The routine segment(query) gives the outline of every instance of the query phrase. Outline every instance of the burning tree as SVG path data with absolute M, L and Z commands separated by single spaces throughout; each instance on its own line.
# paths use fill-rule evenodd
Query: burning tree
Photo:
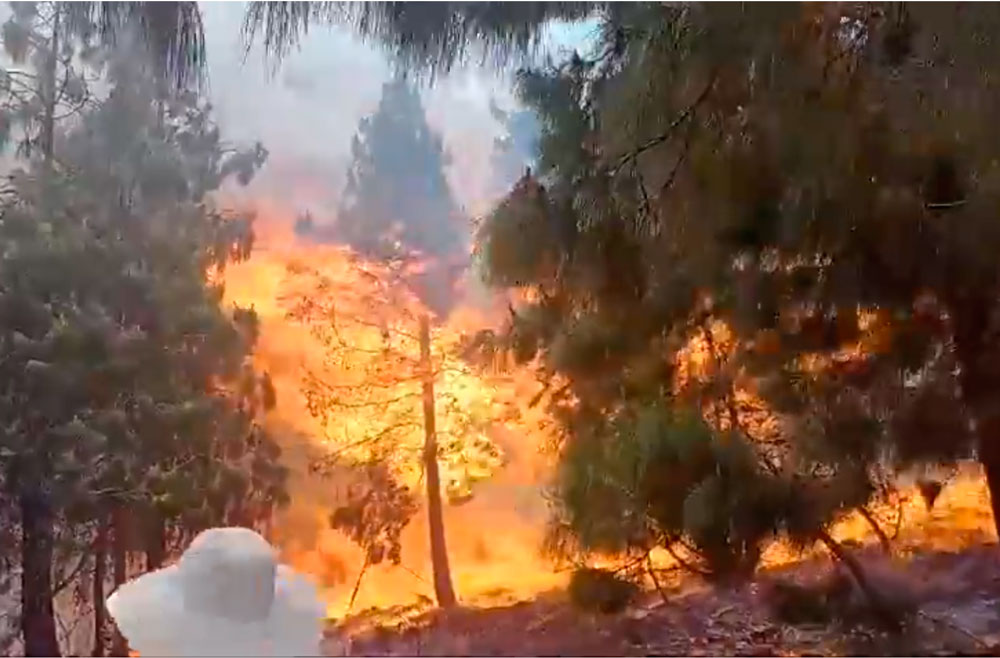
M 341 258 L 329 258 L 325 269 L 300 265 L 290 267 L 283 299 L 290 317 L 307 325 L 326 351 L 323 363 L 307 366 L 302 383 L 309 411 L 322 425 L 331 452 L 317 467 L 322 469 L 345 463 L 360 466 L 362 475 L 376 475 L 352 491 L 346 506 L 334 514 L 333 523 L 350 534 L 365 550 L 365 568 L 385 560 L 400 563 L 399 535 L 414 510 L 411 491 L 425 480 L 435 594 L 441 606 L 455 604 L 445 545 L 442 492 L 455 505 L 471 498 L 473 484 L 490 476 L 504 461 L 500 450 L 488 436 L 489 426 L 499 418 L 493 390 L 459 358 L 460 337 L 431 327 L 429 313 L 405 284 L 412 272 L 399 261 L 387 266 L 366 262 L 341 250 Z
M 328 351 L 325 367 L 308 370 L 303 383 L 310 410 L 327 429 L 327 438 L 337 447 L 333 456 L 369 466 L 380 464 L 409 488 L 425 477 L 435 591 L 439 604 L 447 607 L 455 602 L 445 544 L 441 492 L 455 503 L 471 496 L 470 483 L 487 476 L 500 462 L 500 451 L 484 434 L 493 414 L 478 380 L 453 353 L 455 349 L 432 337 L 431 314 L 446 315 L 454 302 L 453 286 L 466 258 L 462 225 L 445 176 L 446 155 L 441 140 L 427 124 L 418 92 L 403 78 L 385 83 L 377 111 L 361 121 L 352 146 L 353 159 L 335 226 L 320 230 L 310 221 L 299 221 L 297 233 L 343 243 L 371 262 L 354 261 L 365 280 L 356 290 L 344 286 L 346 272 L 333 273 L 303 267 L 292 272 L 291 316 L 308 324 Z M 384 524 L 386 532 L 349 532 L 365 548 L 366 567 L 387 557 L 399 562 L 399 508 L 409 509 L 404 491 L 395 491 L 392 496 L 353 498 L 348 511 L 335 516 L 335 526 L 349 522 Z M 378 488 L 392 480 L 383 475 L 370 481 Z M 381 513 L 373 513 L 375 502 L 380 500 Z
M 850 557 L 828 536 L 828 525 L 876 495 L 878 470 L 895 459 L 914 437 L 898 434 L 918 389 L 935 384 L 934 399 L 953 408 L 960 390 L 968 412 L 941 414 L 957 432 L 931 437 L 922 458 L 936 461 L 969 449 L 969 418 L 995 420 L 996 412 L 985 404 L 994 381 L 995 334 L 983 333 L 995 303 L 997 264 L 979 247 L 996 242 L 996 224 L 987 210 L 996 198 L 995 163 L 968 143 L 936 140 L 952 107 L 954 84 L 945 67 L 933 76 L 915 65 L 905 79 L 880 50 L 906 17 L 863 11 L 754 13 L 751 22 L 738 12 L 635 6 L 622 34 L 650 22 L 710 36 L 675 41 L 673 32 L 660 47 L 608 41 L 603 55 L 521 75 L 522 98 L 544 118 L 539 181 L 527 175 L 484 224 L 480 251 L 493 284 L 532 292 L 512 324 L 512 343 L 570 379 L 574 403 L 560 410 L 568 428 L 560 492 L 567 525 L 590 548 L 649 543 L 650 534 L 667 547 L 677 538 L 693 548 L 712 575 L 751 572 L 762 546 L 779 534 L 806 545 L 819 540 L 850 565 Z M 722 322 L 737 336 L 733 352 L 691 396 L 677 389 L 677 354 Z M 774 450 L 732 416 L 727 424 L 704 417 L 706 406 L 726 411 L 741 386 L 757 392 L 780 418 L 781 450 Z M 927 58 L 960 49 L 977 72 L 993 51 L 938 39 L 938 27 L 973 29 L 966 19 L 944 12 L 925 21 Z M 993 135 L 995 123 L 982 120 L 991 97 L 970 81 L 978 107 L 975 134 Z M 652 94 L 645 82 L 675 66 L 683 75 Z M 913 131 L 897 141 L 877 141 L 889 122 Z M 785 40 L 789 26 L 814 25 L 816 38 Z M 717 47 L 740 28 L 746 41 L 733 51 Z M 979 456 L 989 469 L 994 444 L 981 438 Z M 912 101 L 936 97 L 940 112 Z M 866 37 L 855 41 L 842 27 L 849 23 Z M 979 177 L 979 187 L 967 197 L 963 185 Z M 964 181 L 956 163 L 970 167 Z

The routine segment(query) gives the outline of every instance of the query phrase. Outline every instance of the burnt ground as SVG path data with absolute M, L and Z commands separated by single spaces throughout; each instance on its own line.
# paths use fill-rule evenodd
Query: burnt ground
M 775 619 L 767 602 L 774 579 L 806 583 L 823 578 L 832 568 L 829 562 L 820 558 L 763 572 L 753 583 L 735 588 L 714 588 L 689 582 L 676 584 L 662 595 L 655 592 L 646 594 L 623 613 L 598 616 L 575 609 L 559 591 L 543 595 L 534 600 L 505 607 L 426 612 L 406 618 L 406 610 L 380 611 L 378 620 L 358 617 L 331 628 L 326 643 L 327 655 L 408 656 L 423 655 L 534 656 L 745 655 L 817 656 L 822 655 L 1000 655 L 1000 546 L 983 543 L 955 553 L 917 551 L 904 558 L 889 559 L 870 548 L 858 553 L 872 582 L 892 596 L 910 601 L 919 611 L 902 633 L 885 633 L 865 623 L 836 623 L 792 626 Z M 364 621 L 366 631 L 357 630 Z

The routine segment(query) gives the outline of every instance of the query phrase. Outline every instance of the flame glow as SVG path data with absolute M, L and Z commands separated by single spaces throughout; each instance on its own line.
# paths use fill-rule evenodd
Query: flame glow
M 361 551 L 343 535 L 328 526 L 340 487 L 339 477 L 310 474 L 309 463 L 333 448 L 342 449 L 394 426 L 404 428 L 393 441 L 390 459 L 399 464 L 402 481 L 422 493 L 419 463 L 415 458 L 423 441 L 418 380 L 404 376 L 412 363 L 381 358 L 388 335 L 396 356 L 416 351 L 414 318 L 425 311 L 413 295 L 389 285 L 385 268 L 360 260 L 344 247 L 298 242 L 289 229 L 292 218 L 268 207 L 258 207 L 257 242 L 252 258 L 226 271 L 226 302 L 255 308 L 261 324 L 255 358 L 259 367 L 269 372 L 279 396 L 268 423 L 284 445 L 286 462 L 294 474 L 290 487 L 292 503 L 277 524 L 276 534 L 287 561 L 312 575 L 325 586 L 331 616 L 343 616 L 362 562 Z M 548 468 L 540 448 L 548 436 L 545 412 L 528 404 L 539 388 L 528 372 L 489 376 L 474 372 L 452 355 L 459 336 L 487 326 L 496 308 L 458 308 L 432 335 L 439 442 L 460 441 L 451 459 L 441 459 L 442 483 L 475 481 L 471 500 L 459 506 L 445 505 L 445 523 L 452 574 L 459 597 L 467 605 L 512 601 L 560 585 L 564 580 L 538 554 L 546 511 L 541 491 Z M 407 604 L 432 596 L 426 516 L 422 510 L 403 533 L 402 567 L 384 565 L 367 570 L 353 610 Z M 289 265 L 295 272 L 306 268 L 326 279 L 323 295 L 344 319 L 335 338 L 305 322 L 288 317 L 288 295 L 303 278 L 289 277 Z M 303 378 L 307 372 L 318 373 L 322 381 L 345 389 L 345 407 L 323 422 L 308 411 Z M 504 464 L 477 462 L 469 452 L 484 437 L 497 446 Z M 384 388 L 363 385 L 393 375 L 402 381 L 387 394 Z M 463 498 L 464 491 L 447 491 L 455 498 Z M 350 349 L 338 349 L 341 340 Z M 451 405 L 465 414 L 452 413 Z
M 271 374 L 279 400 L 268 422 L 283 443 L 286 463 L 293 471 L 290 507 L 277 522 L 276 539 L 287 561 L 316 578 L 324 586 L 330 617 L 343 617 L 362 563 L 361 550 L 328 524 L 341 484 L 336 476 L 311 475 L 309 465 L 317 456 L 384 428 L 394 415 L 419 417 L 420 397 L 404 387 L 404 399 L 385 406 L 365 387 L 351 399 L 358 404 L 323 422 L 309 412 L 302 382 L 305 371 L 321 372 L 323 380 L 338 385 L 358 384 L 360 376 L 408 366 L 380 362 L 377 353 L 389 334 L 401 336 L 397 351 L 412 351 L 413 318 L 425 311 L 418 300 L 404 290 L 392 290 L 385 269 L 358 259 L 342 247 L 299 242 L 291 233 L 292 217 L 258 204 L 258 242 L 251 259 L 226 271 L 226 302 L 255 307 L 261 323 L 255 360 Z M 529 370 L 494 377 L 472 372 L 450 357 L 459 335 L 496 325 L 503 309 L 484 305 L 460 307 L 434 332 L 432 350 L 436 359 L 440 433 L 471 444 L 480 433 L 499 448 L 504 464 L 489 464 L 472 478 L 491 476 L 475 485 L 471 501 L 459 506 L 445 505 L 445 524 L 453 579 L 461 601 L 467 605 L 500 605 L 564 586 L 567 577 L 539 554 L 547 512 L 542 490 L 552 466 L 543 448 L 552 440 L 552 424 L 541 405 L 531 405 L 539 387 Z M 897 533 L 899 546 L 954 550 L 973 543 L 996 540 L 985 484 L 979 470 L 965 467 L 946 488 L 931 511 L 912 490 L 903 493 L 899 507 L 872 510 L 890 534 Z M 432 599 L 426 514 L 422 510 L 404 532 L 402 566 L 381 565 L 366 572 L 353 611 L 407 605 Z M 330 359 L 330 336 L 288 316 L 289 267 L 322 273 L 337 313 L 355 320 L 338 338 L 358 349 Z M 870 526 L 857 515 L 839 522 L 833 533 L 840 540 L 874 541 Z M 804 555 L 779 542 L 765 553 L 765 564 L 775 565 L 801 559 Z M 449 400 L 485 423 L 474 426 L 452 424 L 441 400 Z M 396 443 L 400 464 L 420 446 L 423 432 L 418 426 Z M 442 461 L 443 483 L 469 464 L 459 451 L 455 462 Z M 420 469 L 402 470 L 406 483 L 420 490 Z M 708 365 L 704 356 L 691 364 L 695 376 Z M 654 554 L 656 561 L 666 566 L 670 557 Z M 898 509 L 904 513 L 897 529 L 893 528 Z M 758 401 L 740 399 L 741 406 Z M 716 337 L 726 343 L 725 332 Z

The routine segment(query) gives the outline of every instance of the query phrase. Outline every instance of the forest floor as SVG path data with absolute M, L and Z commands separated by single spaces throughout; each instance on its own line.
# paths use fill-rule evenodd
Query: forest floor
M 407 608 L 365 612 L 330 628 L 326 642 L 327 655 L 410 656 L 420 655 L 537 656 L 677 655 L 698 656 L 739 655 L 749 656 L 890 655 L 1000 655 L 1000 548 L 994 543 L 981 543 L 953 552 L 914 549 L 892 559 L 871 547 L 856 552 L 873 582 L 893 597 L 903 597 L 920 610 L 902 633 L 890 634 L 865 625 L 836 623 L 792 626 L 775 618 L 767 601 L 773 581 L 816 582 L 831 574 L 831 561 L 821 557 L 766 570 L 751 584 L 732 588 L 711 587 L 682 578 L 663 592 L 646 593 L 623 612 L 612 615 L 588 614 L 571 606 L 564 592 L 552 592 L 512 606 L 488 608 L 462 608 L 448 612 Z

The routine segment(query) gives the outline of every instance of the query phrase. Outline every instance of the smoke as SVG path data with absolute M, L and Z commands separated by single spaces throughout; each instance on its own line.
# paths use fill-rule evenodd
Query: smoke
M 245 52 L 239 34 L 244 8 L 243 3 L 205 3 L 202 7 L 205 26 L 210 95 L 219 123 L 232 141 L 261 140 L 270 152 L 269 161 L 249 188 L 234 192 L 248 201 L 263 196 L 297 213 L 310 211 L 318 224 L 332 223 L 346 183 L 346 173 L 351 161 L 351 144 L 360 120 L 376 111 L 384 82 L 390 81 L 391 71 L 383 55 L 361 42 L 346 29 L 315 26 L 299 48 L 277 66 L 266 61 L 260 47 Z M 466 218 L 465 233 L 471 236 L 471 220 L 487 210 L 497 195 L 490 162 L 495 140 L 503 131 L 490 112 L 490 101 L 495 98 L 503 107 L 514 106 L 510 76 L 494 75 L 470 68 L 457 71 L 421 93 L 430 129 L 439 134 L 450 159 L 444 173 L 461 212 Z
M 262 197 L 300 217 L 308 215 L 310 226 L 300 225 L 301 236 L 315 241 L 348 243 L 371 257 L 379 257 L 359 239 L 360 231 L 345 234 L 348 176 L 355 159 L 351 151 L 362 121 L 377 113 L 392 72 L 383 56 L 342 28 L 316 27 L 297 50 L 279 64 L 267 61 L 259 47 L 245 53 L 239 35 L 243 4 L 203 4 L 209 72 L 209 90 L 220 126 L 233 141 L 261 140 L 270 153 L 268 161 L 249 188 L 228 190 L 233 198 L 249 205 Z M 443 169 L 447 200 L 438 192 L 407 191 L 408 207 L 387 209 L 383 218 L 373 211 L 376 203 L 361 203 L 361 224 L 398 223 L 413 229 L 400 240 L 402 247 L 419 252 L 425 271 L 411 282 L 414 289 L 439 317 L 444 317 L 463 296 L 461 291 L 477 286 L 468 264 L 475 223 L 521 174 L 517 167 L 497 171 L 496 145 L 507 134 L 493 107 L 516 108 L 510 76 L 490 74 L 472 67 L 458 70 L 429 87 L 419 89 L 419 101 L 430 131 L 441 140 L 443 167 L 428 161 L 427 152 L 402 145 L 391 152 L 392 173 L 380 168 L 375 197 L 392 197 L 391 191 L 405 181 L 431 182 L 427 167 Z M 420 215 L 443 215 L 436 223 Z M 376 226 L 366 233 L 386 233 Z M 407 98 L 397 95 L 397 105 Z

